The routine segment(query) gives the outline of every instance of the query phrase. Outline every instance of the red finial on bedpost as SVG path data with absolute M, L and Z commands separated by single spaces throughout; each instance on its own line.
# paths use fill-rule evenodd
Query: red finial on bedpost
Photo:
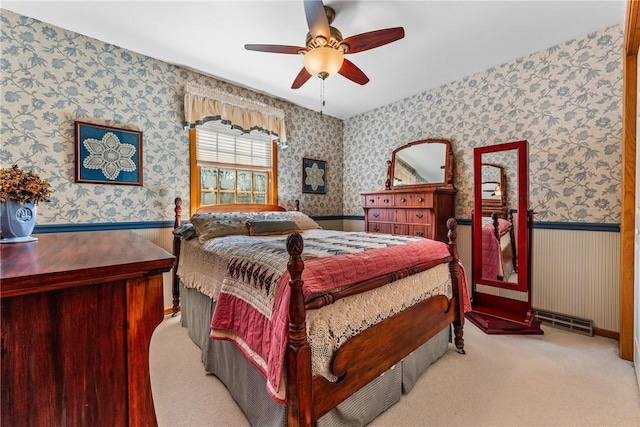
M 287 266 L 290 276 L 289 286 L 291 292 L 289 310 L 289 336 L 286 356 L 287 378 L 288 426 L 312 426 L 311 414 L 312 390 L 311 385 L 311 351 L 307 340 L 306 327 L 306 314 L 302 287 L 303 283 L 302 276 L 304 265 L 301 255 L 304 246 L 302 237 L 296 232 L 287 237 L 287 251 L 290 256 Z
M 449 218 L 446 223 L 448 229 L 449 251 L 453 259 L 449 265 L 452 283 L 453 296 L 456 297 L 457 306 L 456 309 L 457 313 L 456 318 L 453 323 L 454 327 L 455 343 L 459 353 L 464 354 L 464 341 L 463 337 L 464 311 L 463 293 L 461 287 L 463 282 L 459 279 L 461 274 L 459 260 L 459 256 L 457 248 L 457 221 L 453 218 Z
M 296 199 L 294 202 L 294 211 L 299 211 L 300 209 L 300 201 Z
M 180 252 L 181 238 L 174 235 L 173 240 L 173 253 L 176 258 L 176 262 L 173 268 L 172 277 L 172 317 L 176 315 L 180 310 L 180 296 L 177 273 L 177 269 Z M 175 214 L 174 219 L 174 229 L 181 226 L 182 200 L 179 196 L 174 201 L 175 206 L 174 210 Z

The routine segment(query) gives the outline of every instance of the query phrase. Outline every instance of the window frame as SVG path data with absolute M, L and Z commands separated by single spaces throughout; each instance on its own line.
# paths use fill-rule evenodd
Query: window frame
M 189 129 L 190 152 L 190 214 L 193 215 L 201 206 L 201 168 L 207 165 L 199 166 L 197 159 L 197 132 L 195 128 Z M 271 171 L 268 174 L 268 178 L 266 204 L 276 205 L 278 200 L 277 187 L 277 144 L 272 141 Z M 246 170 L 250 170 L 251 168 L 225 166 L 224 169 Z

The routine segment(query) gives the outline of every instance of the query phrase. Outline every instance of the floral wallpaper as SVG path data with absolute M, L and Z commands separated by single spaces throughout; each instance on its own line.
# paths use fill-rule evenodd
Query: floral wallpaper
M 54 191 L 50 202 L 39 205 L 38 224 L 158 221 L 172 218 L 174 197 L 181 196 L 189 204 L 189 133 L 183 129 L 183 86 L 188 82 L 217 88 L 285 110 L 289 148 L 278 151 L 278 181 L 279 203 L 290 209 L 298 198 L 304 212 L 313 216 L 362 215 L 360 192 L 384 189 L 387 161 L 396 147 L 418 139 L 443 138 L 451 140 L 455 155 L 456 217 L 470 218 L 473 205 L 473 147 L 525 139 L 529 140 L 530 204 L 538 221 L 620 223 L 620 200 L 622 71 L 623 24 L 611 27 L 396 102 L 343 121 L 310 110 L 8 11 L 0 8 L 2 55 L 1 59 L 0 162 L 3 168 L 15 164 L 49 179 Z M 75 183 L 74 120 L 143 131 L 143 187 Z M 326 161 L 326 194 L 302 193 L 302 157 Z
M 0 111 L 1 137 L 0 161 L 3 168 L 16 164 L 49 180 L 54 190 L 49 202 L 38 206 L 38 224 L 162 221 L 173 218 L 173 199 L 183 197 L 183 206 L 189 206 L 189 133 L 183 127 L 183 88 L 187 82 L 218 88 L 237 95 L 272 105 L 285 111 L 289 148 L 278 152 L 279 204 L 291 208 L 295 199 L 300 199 L 303 210 L 310 215 L 342 215 L 342 121 L 307 109 L 218 80 L 5 10 L 0 8 L 2 55 L 0 60 L 2 99 Z M 143 132 L 143 187 L 132 186 L 75 183 L 75 151 L 74 124 L 76 120 Z M 327 193 L 322 195 L 302 194 L 302 160 L 304 156 L 327 161 Z
M 411 141 L 428 138 L 443 138 L 451 140 L 455 156 L 456 218 L 470 218 L 473 207 L 473 148 L 526 139 L 529 143 L 530 206 L 536 213 L 536 221 L 620 223 L 620 188 L 622 120 L 622 60 L 623 25 L 620 24 L 556 46 L 391 104 L 346 120 L 344 130 L 344 215 L 362 215 L 360 192 L 383 189 L 386 176 L 386 162 L 395 148 Z

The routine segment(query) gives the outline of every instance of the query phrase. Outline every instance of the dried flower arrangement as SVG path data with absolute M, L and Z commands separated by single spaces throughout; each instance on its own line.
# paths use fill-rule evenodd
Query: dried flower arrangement
M 49 201 L 48 198 L 52 191 L 49 183 L 46 179 L 42 179 L 36 174 L 19 169 L 17 165 L 14 165 L 10 168 L 4 169 L 0 169 L 0 202 L 5 202 L 9 200 L 17 201 L 21 204 L 27 202 L 36 203 Z

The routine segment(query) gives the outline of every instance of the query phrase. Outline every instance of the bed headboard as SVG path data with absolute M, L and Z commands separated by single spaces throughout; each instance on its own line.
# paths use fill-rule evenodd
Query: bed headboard
M 286 209 L 278 205 L 258 204 L 227 204 L 223 205 L 209 205 L 200 207 L 195 213 L 216 213 L 239 212 L 257 212 L 280 211 L 286 211 Z M 174 229 L 182 225 L 181 215 L 182 213 L 182 199 L 178 197 L 174 201 L 175 206 L 174 211 Z M 294 200 L 294 211 L 300 211 L 300 204 L 299 200 Z
M 200 207 L 195 213 L 217 213 L 240 212 L 254 212 L 277 211 L 286 211 L 286 209 L 282 207 L 277 205 L 259 204 L 226 204 L 222 205 L 209 205 Z

